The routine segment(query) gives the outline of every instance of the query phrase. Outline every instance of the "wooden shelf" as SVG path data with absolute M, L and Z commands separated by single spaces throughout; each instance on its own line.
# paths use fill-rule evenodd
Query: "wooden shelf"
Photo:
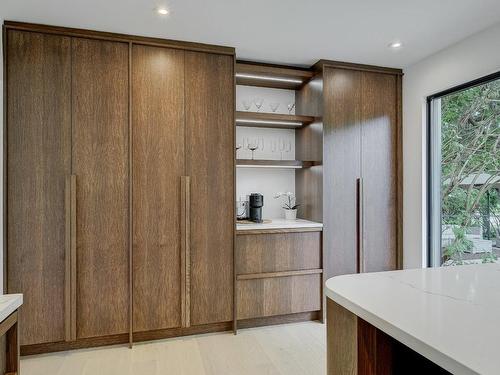
M 311 161 L 285 160 L 262 160 L 240 159 L 236 159 L 236 167 L 243 168 L 274 168 L 291 169 L 295 169 L 308 168 L 317 165 L 321 165 L 321 162 Z
M 312 70 L 284 66 L 280 66 L 265 64 L 261 64 L 239 61 L 236 65 L 236 84 L 241 85 L 274 88 L 283 89 L 298 90 L 314 76 Z
M 245 112 L 241 111 L 237 111 L 235 116 L 236 126 L 255 127 L 275 128 L 284 129 L 294 129 L 303 127 L 313 122 L 315 117 L 297 115 L 293 115 L 269 113 Z

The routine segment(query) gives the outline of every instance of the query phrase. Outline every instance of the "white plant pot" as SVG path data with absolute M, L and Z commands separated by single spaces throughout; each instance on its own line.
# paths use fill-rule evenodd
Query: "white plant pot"
M 296 220 L 297 210 L 298 209 L 285 209 L 285 219 L 287 220 L 294 221 Z

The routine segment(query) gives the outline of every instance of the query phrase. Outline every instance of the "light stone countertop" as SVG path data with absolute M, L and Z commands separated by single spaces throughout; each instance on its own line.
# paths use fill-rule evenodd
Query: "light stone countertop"
M 23 303 L 23 294 L 6 294 L 4 295 L 0 295 L 0 322 L 2 322 L 11 314 L 20 307 Z
M 455 374 L 473 374 L 500 375 L 500 264 L 478 264 L 452 267 L 420 269 L 338 276 L 326 281 L 325 294 L 334 301 L 371 324 L 445 369 Z
M 282 219 L 271 219 L 271 223 L 263 223 L 241 224 L 237 223 L 236 227 L 237 231 L 254 230 L 262 230 L 285 229 L 290 229 L 313 228 L 322 228 L 323 224 L 321 223 L 300 219 L 293 221 Z

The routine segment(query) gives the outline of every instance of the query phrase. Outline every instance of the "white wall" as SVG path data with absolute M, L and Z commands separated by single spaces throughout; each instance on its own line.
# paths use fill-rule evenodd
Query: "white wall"
M 426 151 L 426 113 L 425 102 L 427 96 L 500 70 L 500 24 L 497 24 L 404 69 L 403 92 L 403 133 L 404 209 L 403 217 L 404 253 L 404 268 L 415 268 L 425 266 L 426 262 L 426 212 L 425 201 L 426 167 L 425 163 Z

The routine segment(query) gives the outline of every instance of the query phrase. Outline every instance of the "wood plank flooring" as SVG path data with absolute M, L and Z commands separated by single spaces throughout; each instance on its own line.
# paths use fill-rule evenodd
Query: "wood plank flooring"
M 317 322 L 300 323 L 240 330 L 237 336 L 230 333 L 207 334 L 136 344 L 132 350 L 124 346 L 80 350 L 27 357 L 21 359 L 21 374 L 26 375 L 140 375 L 158 375 L 162 374 L 193 375 L 326 375 L 326 326 Z

